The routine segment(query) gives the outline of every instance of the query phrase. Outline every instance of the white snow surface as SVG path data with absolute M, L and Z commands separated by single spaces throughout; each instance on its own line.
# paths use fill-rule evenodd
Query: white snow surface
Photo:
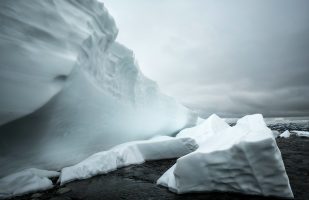
M 59 172 L 43 170 L 38 169 L 34 168 L 30 168 L 7 176 L 0 179 L 0 199 L 8 198 L 21 195 L 28 193 L 45 190 L 49 189 L 53 187 L 52 181 L 48 178 L 57 177 L 61 174 Z
M 290 134 L 289 130 L 284 131 L 282 134 L 281 133 L 279 137 L 284 138 L 289 138 L 291 136 L 291 132 Z
M 62 169 L 60 179 L 61 185 L 71 181 L 79 179 L 84 179 L 92 177 L 96 175 L 101 174 L 107 173 L 121 167 L 126 166 L 133 164 L 140 164 L 144 162 L 149 160 L 153 160 L 175 158 L 180 157 L 192 152 L 198 148 L 198 146 L 193 139 L 189 138 L 176 138 L 165 136 L 161 136 L 149 140 L 141 141 L 137 141 L 125 143 L 117 146 L 107 151 L 100 152 L 95 154 L 91 156 L 85 160 L 73 166 Z
M 125 142 L 150 138 L 156 135 L 171 135 L 177 133 L 181 129 L 195 125 L 198 116 L 173 99 L 160 93 L 156 83 L 144 76 L 138 66 L 132 51 L 115 41 L 118 31 L 113 19 L 103 5 L 95 0 L 52 0 L 48 1 L 36 0 L 27 1 L 13 0 L 0 0 L 0 7 L 1 22 L 0 27 L 0 126 L 0 177 L 31 167 L 55 170 L 78 163 L 94 153 L 109 149 L 114 146 Z
M 229 127 L 216 117 L 213 116 L 206 120 L 204 130 L 205 136 L 202 136 L 202 129 L 199 125 L 195 128 L 187 129 L 186 136 L 190 135 L 189 129 L 192 131 L 192 138 L 199 140 L 200 137 L 203 142 L 198 142 L 200 146 L 196 151 L 182 157 L 178 159 L 176 164 L 167 171 L 157 182 L 159 184 L 169 188 L 170 190 L 179 194 L 193 192 L 220 191 L 226 191 L 257 195 L 286 197 L 289 198 L 293 197 L 288 178 L 281 155 L 271 130 L 267 127 L 261 114 L 246 116 L 240 119 L 234 127 Z M 206 136 L 207 140 L 203 140 Z

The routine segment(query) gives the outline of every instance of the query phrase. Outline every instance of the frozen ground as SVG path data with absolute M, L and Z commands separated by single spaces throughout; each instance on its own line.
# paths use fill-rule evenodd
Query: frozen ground
M 160 176 L 177 161 L 173 159 L 171 160 L 164 160 L 147 162 L 141 165 L 136 165 L 125 167 L 105 175 L 98 176 L 85 180 L 73 182 L 61 187 L 59 185 L 53 189 L 40 194 L 36 194 L 31 199 L 32 194 L 21 197 L 15 198 L 15 200 L 37 199 L 37 200 L 44 199 L 87 199 L 91 200 L 102 199 L 106 200 L 125 199 L 163 199 L 184 200 L 189 199 L 226 200 L 246 199 L 249 200 L 257 200 L 276 199 L 256 196 L 248 196 L 239 194 L 227 193 L 217 193 L 189 194 L 179 195 L 169 192 L 166 188 L 158 186 L 155 183 Z M 293 136 L 288 139 L 282 138 L 277 138 L 277 143 L 281 151 L 283 159 L 293 192 L 296 200 L 305 200 L 309 199 L 309 195 L 307 191 L 309 187 L 309 138 L 304 138 Z M 287 123 L 283 126 L 288 129 L 308 131 L 308 126 L 305 124 L 298 126 Z M 275 124 L 270 126 L 276 130 L 282 131 L 280 126 Z M 68 192 L 63 194 L 63 190 Z

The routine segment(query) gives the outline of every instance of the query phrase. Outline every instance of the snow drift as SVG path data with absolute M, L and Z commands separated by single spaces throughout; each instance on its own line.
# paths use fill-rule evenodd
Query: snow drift
M 216 116 L 212 116 L 200 125 L 194 128 L 184 130 L 180 135 L 186 134 L 189 137 L 192 132 L 192 137 L 197 139 L 201 138 L 203 142 L 200 143 L 200 147 L 196 151 L 178 159 L 176 164 L 172 167 L 159 179 L 157 183 L 167 187 L 172 191 L 180 194 L 191 192 L 220 191 L 226 191 L 257 195 L 286 197 L 289 198 L 293 197 L 288 178 L 281 155 L 272 132 L 266 125 L 261 115 L 246 116 L 238 120 L 236 126 L 230 127 Z M 197 133 L 198 131 L 199 137 L 197 138 Z
M 102 4 L 94 0 L 52 0 L 48 1 L 36 0 L 29 1 L 7 0 L 1 0 L 0 5 L 1 22 L 0 27 L 0 126 L 0 164 L 0 177 L 16 171 L 31 167 L 50 169 L 57 169 L 77 163 L 96 152 L 108 149 L 115 145 L 132 140 L 149 138 L 155 135 L 170 135 L 185 127 L 194 125 L 197 119 L 196 115 L 169 97 L 161 94 L 158 90 L 156 83 L 146 78 L 141 72 L 134 58 L 133 52 L 115 41 L 118 32 L 114 21 Z
M 107 151 L 100 152 L 95 154 L 83 161 L 73 166 L 62 169 L 60 179 L 61 185 L 71 181 L 79 179 L 84 179 L 92 177 L 99 174 L 104 174 L 117 169 L 118 168 L 126 166 L 133 164 L 140 164 L 146 161 L 153 160 L 176 158 L 180 157 L 192 152 L 198 148 L 198 146 L 193 139 L 189 138 L 176 138 L 165 136 L 161 136 L 150 140 L 129 142 L 117 146 Z
M 57 177 L 61 174 L 59 172 L 43 170 L 32 168 L 30 169 L 24 170 L 7 176 L 0 179 L 0 199 L 8 198 L 33 192 L 41 191 L 49 189 L 53 187 L 52 181 L 48 178 Z

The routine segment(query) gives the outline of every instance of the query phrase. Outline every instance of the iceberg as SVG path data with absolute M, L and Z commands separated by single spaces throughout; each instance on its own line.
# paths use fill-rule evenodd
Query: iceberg
M 213 121 L 214 116 L 207 120 L 208 126 L 204 125 L 205 133 L 209 133 L 208 129 L 213 131 L 209 137 L 202 142 L 197 150 L 178 159 L 175 165 L 163 174 L 156 183 L 169 188 L 173 192 L 180 194 L 194 192 L 224 191 L 241 193 L 254 195 L 275 196 L 289 198 L 294 197 L 292 192 L 281 155 L 272 132 L 266 125 L 261 114 L 252 115 L 246 116 L 238 120 L 236 125 L 232 127 L 227 127 L 226 124 L 216 123 L 220 120 Z M 199 139 L 196 135 L 196 128 L 191 128 L 193 137 L 197 140 Z M 189 130 L 186 135 L 190 135 Z M 221 128 L 217 125 L 221 124 Z
M 159 160 L 164 159 L 177 158 L 185 155 L 192 152 L 198 148 L 198 146 L 193 139 L 189 138 L 176 138 L 165 136 L 159 136 L 161 137 L 156 137 L 150 140 L 129 142 L 119 145 L 107 151 L 100 152 L 95 154 L 91 156 L 85 160 L 73 166 L 62 169 L 60 179 L 61 185 L 70 182 L 74 180 L 85 179 L 101 174 L 105 174 L 118 168 L 126 166 L 133 164 L 140 164 L 146 161 L 153 160 Z
M 8 198 L 21 195 L 28 193 L 46 190 L 51 188 L 53 187 L 53 183 L 52 182 L 49 178 L 57 177 L 61 174 L 59 172 L 43 170 L 38 169 L 34 168 L 29 168 L 31 169 L 24 170 L 7 176 L 0 179 L 0 199 Z
M 0 177 L 28 168 L 34 167 L 51 170 L 58 170 L 75 164 L 95 153 L 109 149 L 114 146 L 129 141 L 147 139 L 157 135 L 171 135 L 177 133 L 181 129 L 195 125 L 197 120 L 197 115 L 171 98 L 161 93 L 156 83 L 144 76 L 139 67 L 131 50 L 115 41 L 118 31 L 114 20 L 103 5 L 95 0 L 53 1 L 31 0 L 33 1 L 3 0 L 0 4 L 1 23 L 0 28 L 0 126 Z

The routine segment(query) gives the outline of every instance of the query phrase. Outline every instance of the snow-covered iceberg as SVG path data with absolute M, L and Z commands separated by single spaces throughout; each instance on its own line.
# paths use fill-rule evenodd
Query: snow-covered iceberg
M 35 0 L 28 1 L 10 0 L 2 0 L 0 4 L 1 23 L 0 28 L 0 126 L 0 177 L 18 171 L 32 167 L 47 169 L 57 169 L 77 163 L 96 152 L 108 149 L 118 144 L 133 140 L 150 138 L 156 135 L 171 135 L 186 127 L 196 124 L 197 116 L 171 98 L 160 93 L 156 83 L 146 78 L 139 69 L 134 57 L 133 52 L 115 41 L 118 31 L 114 21 L 102 4 L 94 0 L 79 0 L 69 1 L 53 0 L 49 1 Z
M 198 146 L 193 139 L 189 138 L 176 138 L 165 136 L 160 136 L 150 140 L 138 141 L 130 142 L 119 145 L 107 151 L 100 152 L 95 154 L 91 156 L 85 160 L 73 166 L 62 169 L 60 179 L 61 185 L 71 181 L 79 179 L 84 179 L 92 177 L 99 174 L 104 174 L 117 169 L 118 168 L 126 166 L 133 164 L 140 164 L 146 161 L 163 159 L 176 158 L 180 157 L 192 152 L 198 148 Z
M 29 168 L 31 169 L 24 170 L 7 176 L 0 179 L 0 199 L 8 198 L 21 195 L 32 192 L 40 191 L 49 189 L 53 187 L 52 181 L 48 178 L 57 177 L 61 174 L 59 172 L 43 170 L 38 169 L 34 168 Z
M 255 195 L 274 196 L 292 198 L 293 194 L 291 190 L 288 177 L 285 170 L 280 151 L 277 146 L 275 139 L 271 131 L 266 125 L 261 115 L 256 115 L 246 116 L 238 120 L 236 126 L 227 128 L 226 124 L 221 124 L 222 128 L 217 127 L 217 120 L 212 124 L 214 116 L 210 118 L 204 132 L 209 133 L 206 130 L 212 130 L 211 136 L 207 137 L 196 151 L 178 159 L 176 164 L 167 171 L 156 183 L 167 187 L 172 191 L 180 194 L 192 192 L 219 191 L 223 191 L 236 192 Z M 196 131 L 192 131 L 193 136 L 196 140 L 200 139 L 195 135 Z M 186 135 L 190 135 L 188 131 Z

